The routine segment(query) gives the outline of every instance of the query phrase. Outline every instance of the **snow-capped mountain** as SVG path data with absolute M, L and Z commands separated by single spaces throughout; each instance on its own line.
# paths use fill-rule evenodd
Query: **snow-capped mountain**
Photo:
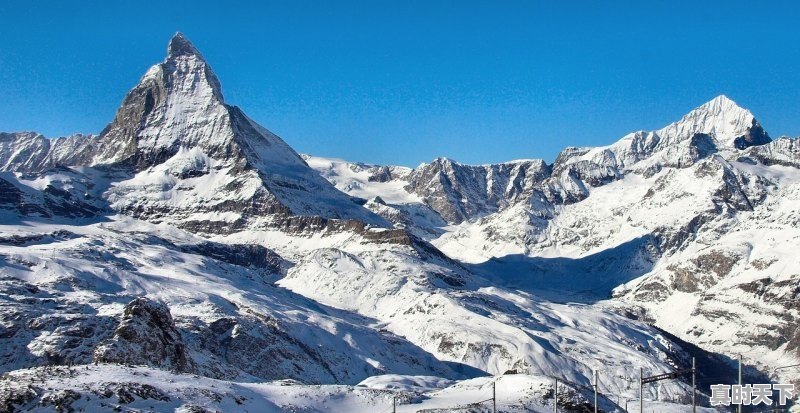
M 0 133 L 0 371 L 14 380 L 0 380 L 0 411 L 39 407 L 44 410 L 103 409 L 297 411 L 375 412 L 396 397 L 399 411 L 441 410 L 480 401 L 495 380 L 505 380 L 514 391 L 497 411 L 551 411 L 556 401 L 562 411 L 591 411 L 593 371 L 601 371 L 599 406 L 606 412 L 622 410 L 622 400 L 637 398 L 639 369 L 650 375 L 687 367 L 693 355 L 701 359 L 701 384 L 727 374 L 734 350 L 759 367 L 746 372 L 754 377 L 781 363 L 797 360 L 797 259 L 790 248 L 798 242 L 799 141 L 786 138 L 771 141 L 751 113 L 722 95 L 661 130 L 634 133 L 605 148 L 567 148 L 552 165 L 538 159 L 491 165 L 466 165 L 442 158 L 416 168 L 370 165 L 297 154 L 288 144 L 224 101 L 220 82 L 198 50 L 180 33 L 170 41 L 166 59 L 150 69 L 126 96 L 113 121 L 99 135 L 79 135 L 51 140 L 35 133 Z M 676 412 L 691 399 L 691 386 L 684 380 L 645 388 L 645 398 Z M 718 318 L 752 323 L 732 328 Z M 551 390 L 554 378 L 561 380 L 557 402 Z
M 311 225 L 305 220 L 290 217 L 317 217 L 325 219 L 352 220 L 379 226 L 385 222 L 333 187 L 306 164 L 299 155 L 282 140 L 247 117 L 239 108 L 225 104 L 218 79 L 200 53 L 181 33 L 170 41 L 166 60 L 152 67 L 126 96 L 113 121 L 96 137 L 78 136 L 51 141 L 32 133 L 3 135 L 3 170 L 35 172 L 57 165 L 88 166 L 107 171 L 113 181 L 105 195 L 114 210 L 154 222 L 165 222 L 197 232 L 213 233 L 226 232 L 253 226 L 298 226 Z
M 382 187 L 404 187 L 409 194 L 418 195 L 419 181 L 411 177 L 426 176 L 426 195 L 390 203 L 375 211 L 433 210 L 452 226 L 431 227 L 427 219 L 420 226 L 433 245 L 496 284 L 554 297 L 592 300 L 616 297 L 601 305 L 623 306 L 684 339 L 725 355 L 744 354 L 749 361 L 768 371 L 769 367 L 797 361 L 798 307 L 799 260 L 790 250 L 800 239 L 797 229 L 797 186 L 800 182 L 800 140 L 785 137 L 772 141 L 751 113 L 723 95 L 695 109 L 676 122 L 656 131 L 632 133 L 604 148 L 566 148 L 551 166 L 539 161 L 525 161 L 508 164 L 472 166 L 440 159 L 378 184 L 353 176 L 344 180 L 325 165 L 343 162 L 310 157 L 310 162 L 343 191 L 352 192 L 351 187 L 370 187 L 373 196 L 380 197 Z M 507 166 L 541 164 L 528 181 L 521 179 Z M 418 222 L 412 214 L 384 217 L 406 226 Z M 484 209 L 482 213 L 454 215 L 451 211 L 463 211 L 462 204 Z M 502 191 L 487 191 L 486 182 L 502 182 Z M 482 175 L 460 171 L 488 171 Z
M 464 165 L 445 158 L 439 158 L 428 164 L 424 164 L 415 169 L 409 174 L 406 189 L 422 198 L 424 202 L 442 216 L 447 222 L 456 224 L 493 213 L 515 202 L 529 193 L 550 174 L 549 166 L 542 160 L 524 160 L 492 165 Z
M 49 139 L 39 134 L 31 132 L 13 133 L 6 133 L 0 132 L 0 171 L 12 171 L 39 172 L 62 165 L 71 165 L 79 163 L 79 157 L 93 141 L 94 137 L 79 134 L 67 137 L 61 137 L 54 139 Z

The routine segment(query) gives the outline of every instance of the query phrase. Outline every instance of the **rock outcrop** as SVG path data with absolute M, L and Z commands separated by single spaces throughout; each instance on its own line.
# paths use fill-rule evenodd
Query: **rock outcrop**
M 173 320 L 169 309 L 165 304 L 156 302 L 144 297 L 133 300 L 125 306 L 121 321 L 113 336 L 99 345 L 94 352 L 93 362 L 106 363 L 113 363 L 129 365 L 145 365 L 180 372 L 189 372 L 194 369 L 192 360 L 187 356 L 185 343 Z

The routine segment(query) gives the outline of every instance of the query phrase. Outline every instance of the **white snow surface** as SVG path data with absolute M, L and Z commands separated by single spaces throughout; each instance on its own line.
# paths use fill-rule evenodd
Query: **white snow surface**
M 800 158 L 796 139 L 782 138 L 764 145 L 738 150 L 734 141 L 749 132 L 757 123 L 751 113 L 722 95 L 690 112 L 682 119 L 656 131 L 631 133 L 612 145 L 596 148 L 568 148 L 553 168 L 580 172 L 580 179 L 565 173 L 546 180 L 561 192 L 582 194 L 577 202 L 555 203 L 547 199 L 547 191 L 533 192 L 491 214 L 452 225 L 442 224 L 425 232 L 431 243 L 450 257 L 456 259 L 497 286 L 518 289 L 561 302 L 573 300 L 593 302 L 615 297 L 598 305 L 641 309 L 656 325 L 706 349 L 728 355 L 743 353 L 747 361 L 764 370 L 800 362 L 796 345 L 785 343 L 797 334 L 796 284 L 800 281 L 800 262 L 790 248 L 798 244 L 798 186 Z M 331 170 L 322 159 L 314 164 L 331 182 L 344 182 L 337 172 L 347 170 L 338 160 Z M 716 149 L 706 155 L 695 151 L 693 140 L 697 133 L 710 136 Z M 408 188 L 407 174 L 396 178 L 396 187 Z M 797 372 L 785 370 L 780 373 L 786 380 L 798 377 Z M 372 186 L 370 196 L 382 196 L 379 186 Z M 601 179 L 600 183 L 588 183 L 581 179 Z M 601 180 L 614 170 L 608 183 Z
M 36 401 L 23 405 L 28 412 L 52 412 L 57 401 L 64 403 L 77 411 L 108 411 L 119 409 L 134 411 L 188 412 L 197 410 L 260 413 L 288 413 L 297 412 L 320 413 L 388 413 L 394 411 L 402 413 L 435 412 L 490 412 L 493 384 L 497 393 L 496 411 L 502 413 L 548 413 L 553 411 L 553 381 L 547 377 L 519 375 L 475 379 L 448 385 L 432 377 L 395 376 L 391 379 L 384 377 L 375 378 L 383 384 L 377 388 L 364 383 L 355 386 L 337 385 L 303 385 L 288 381 L 253 383 L 222 381 L 197 376 L 176 374 L 144 367 L 127 367 L 111 365 L 91 365 L 87 366 L 44 368 L 14 371 L 0 385 L 0 389 L 22 392 L 32 389 L 40 394 Z M 584 404 L 593 397 L 588 390 L 560 383 L 558 387 L 560 410 L 570 405 Z M 686 413 L 686 406 L 663 402 L 648 401 L 646 408 L 665 413 Z M 608 412 L 623 412 L 624 401 L 601 396 L 602 410 Z M 403 382 L 437 382 L 437 388 L 416 387 L 404 388 Z M 630 400 L 628 412 L 638 412 L 638 405 Z M 717 411 L 709 408 L 699 407 L 697 411 L 703 413 Z
M 589 408 L 593 372 L 600 372 L 601 409 L 620 412 L 624 400 L 636 400 L 639 370 L 650 376 L 687 366 L 691 355 L 670 334 L 722 355 L 742 354 L 749 365 L 768 373 L 776 366 L 800 363 L 799 313 L 800 163 L 797 140 L 785 139 L 742 149 L 742 138 L 765 139 L 753 114 L 721 95 L 660 130 L 635 132 L 604 148 L 567 148 L 551 166 L 538 159 L 472 167 L 442 157 L 417 168 L 371 165 L 297 154 L 288 144 L 224 101 L 219 82 L 202 55 L 181 35 L 175 36 L 165 61 L 152 67 L 129 94 L 108 129 L 99 137 L 77 135 L 52 141 L 34 133 L 0 134 L 0 343 L 0 395 L 18 392 L 31 411 L 51 411 L 67 399 L 75 409 L 189 411 L 198 407 L 226 411 L 384 412 L 399 400 L 398 411 L 485 411 L 493 382 L 498 386 L 498 412 L 552 411 L 554 379 L 565 384 L 559 404 Z M 185 375 L 142 366 L 92 365 L 98 345 L 120 338 L 117 328 L 129 302 L 141 296 L 168 306 L 189 364 Z M 670 381 L 644 390 L 648 405 L 665 412 L 685 412 L 691 389 L 686 381 Z M 786 370 L 772 378 L 797 381 L 799 373 Z M 340 226 L 326 224 L 328 219 L 356 220 Z

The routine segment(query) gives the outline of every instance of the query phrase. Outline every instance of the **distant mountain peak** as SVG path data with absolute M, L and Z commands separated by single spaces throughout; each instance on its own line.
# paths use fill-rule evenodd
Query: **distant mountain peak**
M 772 141 L 750 111 L 742 107 L 725 95 L 719 95 L 708 102 L 694 109 L 679 120 L 655 132 L 667 142 L 681 142 L 692 138 L 695 134 L 711 135 L 719 148 L 742 149 L 751 146 L 764 144 Z
M 718 104 L 725 105 L 731 105 L 738 106 L 735 101 L 734 101 L 726 95 L 724 94 L 720 94 L 705 104 L 706 105 Z
M 196 56 L 202 59 L 202 56 L 198 50 L 184 34 L 180 32 L 176 32 L 169 42 L 167 52 L 169 57 L 175 57 L 185 55 L 191 55 Z
M 752 113 L 748 110 L 740 106 L 734 101 L 724 94 L 716 97 L 695 109 L 693 112 L 698 111 L 708 113 L 715 115 L 724 115 L 728 114 L 735 115 L 743 115 L 753 117 Z

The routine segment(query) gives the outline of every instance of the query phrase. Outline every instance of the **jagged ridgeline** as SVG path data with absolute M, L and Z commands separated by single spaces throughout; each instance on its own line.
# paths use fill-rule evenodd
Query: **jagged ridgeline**
M 593 370 L 600 370 L 600 409 L 621 412 L 624 399 L 638 398 L 638 371 L 653 375 L 687 367 L 697 355 L 703 379 L 734 382 L 732 355 L 742 353 L 753 381 L 776 366 L 798 362 L 800 257 L 795 250 L 800 240 L 800 140 L 783 137 L 772 141 L 753 114 L 721 95 L 660 130 L 634 132 L 605 147 L 565 149 L 552 163 L 532 158 L 491 165 L 467 165 L 442 157 L 414 168 L 357 163 L 300 154 L 224 100 L 219 80 L 198 50 L 180 32 L 169 42 L 166 60 L 151 67 L 124 99 L 113 120 L 101 133 L 49 139 L 32 132 L 0 134 L 0 369 L 0 412 L 30 409 L 96 411 L 134 409 L 162 411 L 343 411 L 357 413 L 389 411 L 394 397 L 406 409 L 433 411 L 486 399 L 495 376 L 513 370 L 525 375 L 507 376 L 499 411 L 511 412 L 523 405 L 544 411 L 593 411 Z M 665 412 L 684 412 L 691 395 L 691 384 L 680 380 L 645 389 L 645 398 Z M 787 369 L 774 379 L 796 380 L 798 376 Z M 563 384 L 555 401 L 551 387 L 555 377 Z
M 114 210 L 153 222 L 164 222 L 197 232 L 213 233 L 228 232 L 254 226 L 286 227 L 295 230 L 311 229 L 319 230 L 328 225 L 339 227 L 385 226 L 386 222 L 358 205 L 357 201 L 337 190 L 308 166 L 298 154 L 281 139 L 250 119 L 238 108 L 224 102 L 219 80 L 198 50 L 180 33 L 170 41 L 166 60 L 150 68 L 135 87 L 127 94 L 113 121 L 97 136 L 75 136 L 50 140 L 34 133 L 2 134 L 0 164 L 5 171 L 40 172 L 56 166 L 89 166 L 113 174 L 112 180 L 119 181 L 103 195 Z M 299 216 L 315 218 L 290 218 Z

